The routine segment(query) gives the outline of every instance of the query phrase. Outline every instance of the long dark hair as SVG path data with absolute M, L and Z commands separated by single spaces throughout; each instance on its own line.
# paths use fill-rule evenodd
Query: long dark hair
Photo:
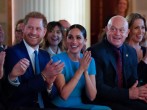
M 50 46 L 50 45 L 47 39 L 48 33 L 49 32 L 50 32 L 56 27 L 54 26 L 58 26 L 62 34 L 63 37 L 63 29 L 60 23 L 56 21 L 51 21 L 53 22 L 49 22 L 47 25 L 47 31 L 45 37 L 44 36 L 43 47 L 44 49 Z M 59 46 L 60 49 L 63 50 L 62 47 L 62 39 L 61 41 L 58 46 Z
M 82 25 L 78 24 L 73 24 L 75 25 L 71 25 L 67 31 L 66 36 L 66 38 L 68 34 L 71 29 L 78 28 L 82 33 L 84 37 L 85 40 L 87 38 L 87 34 L 86 30 Z

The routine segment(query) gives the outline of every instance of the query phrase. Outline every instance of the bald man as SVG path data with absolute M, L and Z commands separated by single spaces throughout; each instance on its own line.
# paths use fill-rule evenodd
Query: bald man
M 136 52 L 133 48 L 126 44 L 124 42 L 127 37 L 129 32 L 128 25 L 128 24 L 125 18 L 121 16 L 117 15 L 118 16 L 113 16 L 108 22 L 107 26 L 106 27 L 106 37 L 102 42 L 91 47 L 87 50 L 90 50 L 93 58 L 95 59 L 96 65 L 97 74 L 96 79 L 98 92 L 97 97 L 95 101 L 95 103 L 100 104 L 98 103 L 104 104 L 111 107 L 114 110 L 147 110 L 147 103 L 146 105 L 147 99 L 147 85 L 144 85 L 140 87 L 138 87 L 137 64 L 137 56 Z

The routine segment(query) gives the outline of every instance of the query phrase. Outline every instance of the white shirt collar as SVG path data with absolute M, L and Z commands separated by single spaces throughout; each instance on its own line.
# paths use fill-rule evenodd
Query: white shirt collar
M 46 49 L 47 51 L 50 55 L 50 57 L 51 57 L 57 53 L 54 53 L 52 49 L 49 47 Z M 61 50 L 58 46 L 58 49 L 57 54 L 61 53 Z
M 23 38 L 23 41 L 25 45 L 30 58 L 33 68 L 34 69 L 35 68 L 34 63 L 34 59 L 35 55 L 34 52 L 35 50 L 39 51 L 39 45 L 34 48 L 36 49 L 33 48 L 28 44 L 27 43 Z

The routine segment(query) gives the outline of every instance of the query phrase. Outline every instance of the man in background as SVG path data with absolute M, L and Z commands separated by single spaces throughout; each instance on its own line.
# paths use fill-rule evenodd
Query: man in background
M 61 19 L 63 20 L 59 20 L 59 23 L 62 25 L 63 29 L 63 49 L 66 50 L 67 50 L 66 41 L 66 33 L 68 29 L 71 25 L 67 20 Z
M 3 29 L 1 24 L 0 26 L 0 51 L 4 50 L 8 47 L 5 45 L 4 44 L 5 34 Z
M 15 44 L 20 43 L 22 41 L 23 37 L 23 30 L 24 26 L 23 19 L 21 19 L 17 21 L 15 29 Z

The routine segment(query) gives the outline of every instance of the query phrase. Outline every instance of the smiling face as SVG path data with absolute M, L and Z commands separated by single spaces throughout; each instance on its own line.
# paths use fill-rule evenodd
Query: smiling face
M 21 42 L 23 38 L 23 28 L 24 24 L 23 23 L 19 23 L 16 28 L 15 33 L 16 42 Z
M 58 46 L 62 39 L 62 33 L 59 27 L 57 26 L 55 26 L 52 30 L 48 32 L 47 39 L 49 43 L 50 46 Z
M 127 9 L 127 4 L 128 6 L 127 0 L 119 0 L 118 5 L 118 12 L 122 13 L 126 13 L 125 12 Z
M 108 24 L 106 28 L 107 39 L 109 42 L 110 43 L 116 47 L 118 48 L 123 44 L 125 40 L 128 35 L 129 31 L 128 28 L 128 24 L 126 20 L 121 16 L 116 16 L 112 18 L 111 19 L 108 23 Z
M 74 54 L 78 54 L 82 51 L 81 50 L 85 44 L 86 42 L 86 40 L 83 35 L 81 31 L 77 28 L 75 28 L 71 29 L 68 33 L 67 38 L 67 42 L 68 52 Z
M 28 22 L 25 24 L 23 34 L 24 32 L 24 38 L 23 36 L 24 39 L 27 43 L 28 44 L 33 48 L 34 48 L 39 45 L 46 32 L 46 28 L 44 28 L 43 24 L 43 20 L 38 18 L 29 18 Z
M 132 40 L 137 43 L 141 42 L 143 38 L 145 35 L 145 25 L 143 20 L 141 19 L 136 19 L 130 28 L 130 33 L 129 34 L 130 40 Z

